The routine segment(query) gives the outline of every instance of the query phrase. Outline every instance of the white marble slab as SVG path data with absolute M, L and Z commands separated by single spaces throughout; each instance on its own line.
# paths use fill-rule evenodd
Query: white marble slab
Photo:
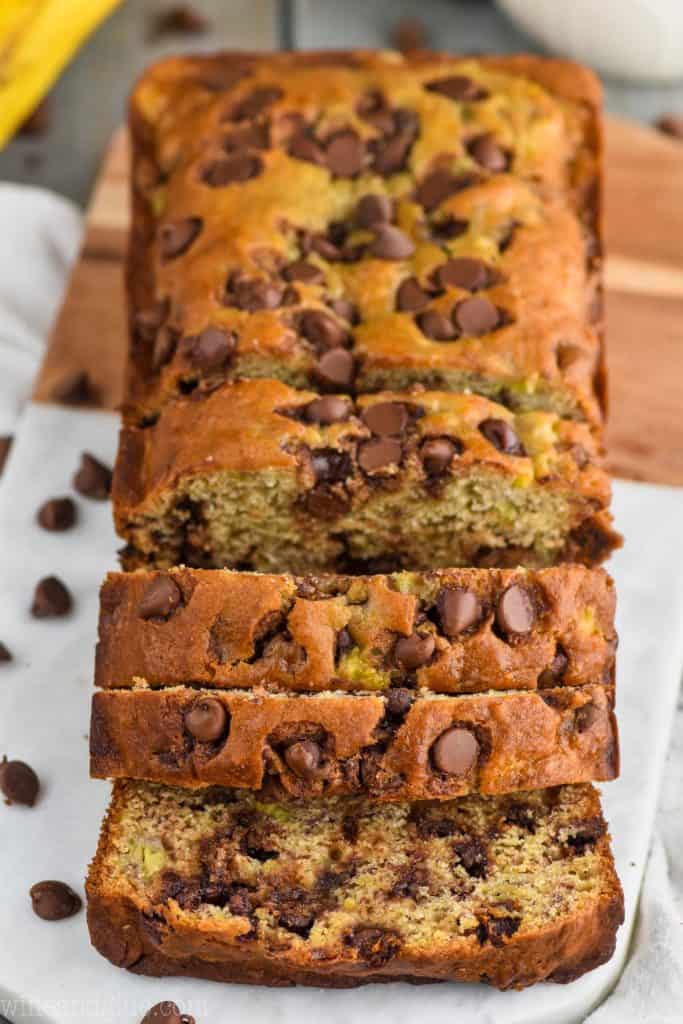
M 0 667 L 0 752 L 34 765 L 43 783 L 42 797 L 33 810 L 0 804 L 0 1013 L 13 1022 L 137 1024 L 148 1007 L 163 998 L 175 1000 L 201 1024 L 236 1022 L 294 1024 L 324 1016 L 330 1024 L 364 1024 L 369 1020 L 401 1024 L 577 1024 L 614 984 L 626 951 L 645 862 L 683 658 L 683 491 L 622 482 L 615 485 L 615 515 L 628 544 L 610 563 L 620 593 L 618 706 L 621 728 L 623 771 L 620 781 L 604 787 L 605 806 L 614 838 L 615 855 L 626 894 L 627 920 L 613 961 L 570 986 L 543 985 L 521 993 L 499 993 L 478 985 L 418 987 L 392 985 L 347 992 L 312 990 L 271 990 L 171 979 L 158 981 L 131 976 L 110 966 L 89 947 L 84 914 L 64 922 L 46 923 L 33 916 L 27 893 L 32 883 L 45 878 L 63 879 L 81 892 L 87 864 L 93 853 L 109 786 L 88 780 L 87 737 L 98 585 L 106 569 L 114 567 L 117 544 L 111 525 L 109 504 L 79 499 L 79 528 L 62 535 L 47 534 L 34 525 L 35 510 L 46 497 L 69 493 L 71 477 L 83 448 L 111 462 L 116 445 L 116 419 L 111 415 L 29 406 L 0 486 L 0 637 L 15 653 L 14 665 Z M 35 581 L 51 573 L 61 576 L 73 591 L 77 605 L 71 618 L 38 622 L 28 615 Z

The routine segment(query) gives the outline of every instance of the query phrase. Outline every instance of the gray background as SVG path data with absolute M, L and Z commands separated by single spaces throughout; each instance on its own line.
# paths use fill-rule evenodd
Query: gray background
M 51 124 L 48 133 L 36 139 L 17 138 L 0 153 L 0 179 L 45 185 L 85 205 L 108 138 L 124 117 L 125 101 L 131 83 L 145 65 L 166 54 L 179 51 L 248 47 L 260 49 L 280 45 L 303 47 L 390 46 L 392 28 L 401 17 L 418 16 L 427 28 L 431 45 L 456 52 L 538 50 L 537 46 L 487 0 L 287 0 L 195 0 L 190 5 L 210 18 L 211 30 L 202 36 L 176 36 L 154 41 L 149 38 L 149 23 L 154 13 L 171 6 L 174 0 L 127 0 L 98 30 L 59 79 L 50 97 Z M 648 88 L 620 81 L 606 81 L 606 108 L 616 113 L 650 122 L 666 111 L 683 111 L 683 81 L 666 88 Z

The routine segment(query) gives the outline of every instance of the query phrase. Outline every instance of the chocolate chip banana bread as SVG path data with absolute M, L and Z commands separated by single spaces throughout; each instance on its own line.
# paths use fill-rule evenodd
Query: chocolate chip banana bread
M 130 109 L 133 144 L 133 224 L 128 265 L 132 341 L 125 408 L 129 423 L 145 422 L 177 395 L 232 377 L 277 378 L 294 387 L 351 393 L 406 388 L 418 382 L 439 390 L 474 391 L 521 410 L 541 409 L 599 424 L 603 394 L 600 285 L 600 86 L 589 70 L 567 62 L 527 56 L 463 59 L 443 54 L 354 53 L 226 55 L 166 60 L 147 71 L 133 93 Z
M 386 695 L 323 693 L 311 695 L 193 689 L 188 687 L 104 691 L 94 694 L 90 734 L 91 775 L 102 778 L 136 778 L 192 788 L 215 785 L 262 790 L 299 797 L 363 794 L 382 800 L 448 799 L 476 791 L 489 794 L 616 778 L 618 771 L 618 746 L 612 687 L 590 685 L 529 692 L 510 692 L 449 696 L 394 687 Z
M 544 979 L 567 983 L 610 958 L 623 914 L 623 896 L 614 868 L 598 796 L 589 785 L 562 787 L 501 797 L 465 797 L 456 801 L 380 804 L 349 797 L 279 803 L 240 790 L 187 791 L 146 783 L 117 783 L 87 884 L 89 925 L 93 945 L 114 964 L 145 975 L 191 975 L 210 979 L 276 985 L 354 986 L 370 981 L 423 980 L 483 981 L 502 989 L 521 988 Z
M 541 570 L 451 569 L 365 577 L 266 575 L 232 571 L 177 568 L 164 572 L 110 573 L 102 585 L 95 682 L 101 688 L 192 686 L 298 692 L 331 690 L 390 692 L 394 687 L 455 694 L 505 690 L 538 690 L 594 684 L 613 685 L 617 638 L 614 625 L 615 595 L 613 582 L 604 570 L 567 565 Z
M 123 427 L 112 489 L 117 532 L 128 542 L 122 558 L 125 569 L 183 564 L 302 573 L 346 569 L 363 573 L 385 567 L 414 569 L 464 565 L 546 565 L 562 560 L 596 564 L 620 541 L 610 526 L 608 477 L 598 463 L 597 447 L 588 424 L 562 419 L 552 412 L 513 412 L 482 397 L 442 392 L 383 393 L 350 399 L 294 390 L 279 381 L 243 380 L 170 401 L 152 425 Z

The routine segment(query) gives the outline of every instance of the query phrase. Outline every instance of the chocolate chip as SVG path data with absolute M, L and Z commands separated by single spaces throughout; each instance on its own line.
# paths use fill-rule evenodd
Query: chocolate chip
M 83 496 L 96 500 L 106 500 L 111 493 L 112 473 L 109 468 L 89 453 L 85 452 L 81 456 L 81 461 L 72 481 L 75 490 Z
M 218 327 L 211 326 L 204 329 L 192 342 L 190 351 L 192 362 L 206 375 L 223 370 L 236 347 L 237 341 L 234 333 Z
M 261 279 L 251 279 L 237 272 L 231 275 L 227 285 L 224 302 L 228 305 L 233 305 L 240 309 L 250 312 L 255 312 L 266 309 L 273 309 L 278 307 L 282 299 L 283 289 L 276 283 Z
M 12 445 L 13 439 L 13 435 L 0 436 L 0 476 L 2 473 Z
M 390 224 L 380 224 L 374 226 L 375 238 L 368 248 L 369 254 L 375 258 L 387 260 L 402 260 L 411 256 L 416 249 L 410 237 L 398 228 Z
M 486 847 L 478 838 L 467 838 L 462 840 L 457 840 L 454 844 L 454 851 L 460 864 L 471 877 L 485 878 L 488 871 L 488 860 Z
M 287 765 L 294 774 L 303 779 L 312 779 L 318 774 L 321 760 L 321 751 L 319 745 L 311 740 L 302 740 L 292 744 L 284 751 L 284 759 Z
M 11 662 L 14 659 L 11 652 L 4 643 L 0 642 L 0 664 Z
M 468 102 L 486 99 L 489 94 L 486 89 L 470 78 L 460 75 L 455 75 L 427 83 L 424 87 L 430 91 L 438 93 L 459 102 Z
M 434 239 L 438 241 L 449 241 L 461 236 L 467 232 L 469 227 L 469 222 L 450 216 L 448 216 L 431 224 L 431 233 Z
M 670 113 L 662 116 L 656 121 L 656 127 L 663 133 L 676 139 L 683 140 L 683 115 L 674 113 Z
M 424 308 L 430 300 L 430 296 L 420 285 L 415 277 L 409 277 L 402 282 L 397 291 L 396 296 L 396 309 L 401 312 L 415 313 Z
M 386 712 L 389 717 L 393 719 L 403 719 L 413 704 L 415 697 L 415 693 L 407 687 L 391 687 L 388 691 L 386 697 Z
M 243 183 L 258 176 L 263 171 L 263 163 L 260 157 L 249 153 L 238 153 L 228 158 L 216 160 L 205 166 L 202 171 L 201 176 L 203 182 L 213 188 L 226 186 L 235 183 Z
M 51 531 L 61 532 L 70 529 L 76 522 L 76 506 L 72 499 L 68 497 L 48 499 L 39 509 L 37 515 L 37 521 L 42 528 Z
M 235 121 L 250 120 L 255 118 L 266 109 L 282 97 L 283 91 L 275 85 L 256 88 L 233 107 L 229 118 Z
M 143 1018 L 140 1024 L 182 1024 L 182 1016 L 178 1007 L 175 1003 L 168 1001 L 163 1001 L 150 1008 Z
M 358 463 L 364 471 L 369 473 L 387 469 L 393 465 L 400 465 L 402 454 L 402 447 L 400 442 L 391 438 L 380 438 L 365 442 L 359 446 L 358 455 Z
M 328 304 L 331 310 L 340 318 L 354 324 L 358 322 L 358 313 L 354 305 L 348 300 L 344 298 L 329 299 Z
M 487 297 L 476 296 L 462 300 L 456 304 L 453 314 L 453 319 L 456 325 L 463 334 L 469 336 L 479 336 L 495 330 L 500 324 L 500 314 L 497 308 Z
M 393 203 L 388 196 L 376 194 L 369 194 L 362 197 L 357 204 L 354 215 L 356 223 L 362 228 L 370 228 L 379 224 L 391 223 L 393 213 Z
M 547 688 L 555 686 L 561 681 L 568 666 L 568 658 L 562 647 L 558 643 L 555 654 L 550 665 L 539 674 L 538 681 L 539 688 Z
M 444 437 L 427 438 L 420 447 L 420 455 L 425 473 L 429 476 L 438 476 L 446 472 L 454 456 L 463 452 L 463 445 L 457 440 Z
M 360 173 L 363 168 L 365 153 L 365 145 L 355 131 L 348 129 L 333 134 L 327 141 L 325 147 L 325 158 L 328 169 L 333 176 L 340 177 L 354 177 Z
M 396 643 L 394 649 L 394 660 L 401 667 L 409 671 L 415 670 L 428 662 L 432 656 L 435 648 L 435 637 L 430 633 L 423 635 L 414 632 L 411 636 L 400 638 Z
M 208 697 L 197 701 L 185 716 L 184 721 L 187 731 L 197 740 L 201 742 L 214 742 L 222 738 L 226 731 L 228 723 L 228 714 L 222 702 L 216 698 Z
M 65 919 L 74 915 L 81 909 L 82 903 L 81 898 L 66 884 L 58 881 L 48 880 L 34 884 L 30 890 L 33 912 L 45 921 L 55 921 Z
M 92 400 L 94 397 L 90 380 L 88 374 L 81 370 L 76 370 L 64 374 L 51 386 L 49 396 L 51 400 L 67 404 L 74 404 L 78 405 Z
M 348 629 L 344 627 L 337 633 L 336 642 L 336 657 L 337 659 L 341 658 L 356 645 Z
M 463 777 L 473 768 L 477 761 L 479 753 L 479 744 L 471 730 L 461 727 L 451 727 L 441 734 L 431 747 L 431 758 L 435 768 L 441 772 L 459 777 Z
M 312 450 L 311 455 L 311 463 L 317 482 L 331 483 L 345 481 L 352 472 L 352 465 L 349 453 L 330 448 Z
M 40 787 L 37 775 L 29 765 L 20 761 L 10 761 L 4 756 L 0 765 L 0 788 L 8 804 L 20 804 L 32 807 L 35 803 Z
M 167 326 L 159 330 L 155 338 L 152 353 L 152 368 L 157 371 L 163 366 L 170 361 L 176 349 L 179 333 L 177 329 Z
M 301 315 L 299 321 L 299 331 L 317 350 L 322 351 L 336 349 L 343 345 L 348 339 L 348 331 L 333 317 L 320 310 L 305 310 Z
M 464 588 L 448 587 L 441 590 L 437 598 L 436 605 L 443 632 L 450 638 L 458 636 L 480 621 L 482 614 L 482 607 L 476 594 Z
M 325 276 L 321 268 L 305 260 L 299 260 L 288 265 L 283 272 L 283 277 L 290 282 L 299 282 L 307 284 L 319 284 L 324 282 Z
M 448 341 L 457 338 L 457 332 L 451 319 L 446 315 L 436 310 L 427 310 L 417 315 L 416 320 L 417 325 L 425 336 L 436 341 Z
M 346 943 L 357 950 L 359 958 L 365 963 L 372 967 L 382 967 L 399 952 L 401 944 L 398 937 L 380 928 L 370 927 L 357 927 L 352 934 L 346 937 Z
M 400 19 L 392 31 L 392 43 L 393 47 L 403 53 L 418 50 L 428 49 L 428 39 L 426 25 L 418 18 L 405 17 Z
M 504 634 L 523 635 L 529 633 L 533 627 L 536 619 L 536 612 L 533 600 L 528 590 L 520 584 L 512 584 L 501 596 L 498 601 L 495 614 L 497 624 Z
M 180 589 L 173 579 L 167 575 L 158 575 L 148 585 L 140 602 L 137 609 L 138 616 L 143 619 L 168 619 L 181 604 L 182 594 Z
M 451 259 L 437 268 L 435 275 L 436 282 L 440 288 L 445 289 L 453 286 L 473 292 L 488 287 L 491 281 L 491 274 L 489 268 L 482 260 L 462 257 Z
M 293 137 L 289 144 L 288 152 L 291 157 L 320 166 L 325 165 L 325 154 L 322 149 L 313 139 L 302 133 Z
M 408 156 L 415 137 L 413 134 L 401 132 L 390 137 L 374 140 L 372 144 L 373 153 L 372 168 L 379 175 L 386 177 L 397 173 L 405 168 Z
M 313 372 L 320 386 L 329 391 L 348 390 L 352 386 L 355 375 L 355 364 L 352 354 L 345 348 L 333 348 L 322 355 L 316 363 Z
M 153 22 L 150 31 L 150 39 L 155 41 L 167 34 L 201 34 L 207 31 L 209 23 L 205 17 L 189 5 L 181 4 L 160 12 Z
M 348 400 L 331 395 L 315 399 L 305 406 L 303 411 L 306 419 L 310 422 L 322 425 L 328 425 L 348 419 L 352 411 L 352 407 Z
M 512 426 L 507 421 L 496 418 L 488 418 L 479 424 L 479 429 L 483 436 L 501 453 L 523 458 L 526 454 L 525 450 Z
M 42 579 L 36 586 L 30 613 L 36 618 L 48 618 L 66 616 L 72 609 L 72 599 L 68 590 L 58 578 L 52 576 Z
M 483 133 L 470 140 L 467 144 L 467 150 L 474 160 L 487 170 L 493 173 L 505 171 L 508 166 L 508 158 L 506 154 L 496 141 L 493 133 Z
M 581 734 L 591 729 L 602 717 L 602 711 L 592 702 L 588 702 L 574 712 L 574 725 L 577 732 Z
M 334 519 L 346 513 L 350 506 L 350 496 L 338 488 L 334 489 L 326 484 L 317 485 L 305 494 L 305 507 L 309 514 L 321 519 Z
M 260 150 L 268 149 L 269 143 L 269 133 L 267 124 L 245 124 L 222 138 L 222 146 L 226 153 L 231 153 L 248 148 Z
M 380 402 L 363 409 L 362 418 L 367 427 L 375 434 L 380 436 L 401 435 L 408 425 L 408 412 L 405 404 L 397 402 Z
M 387 110 L 387 101 L 384 95 L 378 89 L 371 89 L 362 94 L 356 104 L 356 111 L 361 117 L 366 119 L 382 111 Z
M 416 202 L 424 207 L 427 212 L 431 212 L 448 198 L 471 184 L 472 180 L 470 176 L 456 175 L 444 168 L 437 168 L 425 177 L 417 187 L 415 193 Z
M 201 232 L 203 225 L 202 219 L 198 217 L 188 217 L 181 220 L 162 224 L 159 229 L 159 242 L 162 261 L 166 261 L 177 258 L 186 252 Z

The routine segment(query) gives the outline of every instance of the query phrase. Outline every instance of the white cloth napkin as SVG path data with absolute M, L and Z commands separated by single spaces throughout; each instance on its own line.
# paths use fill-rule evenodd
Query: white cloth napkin
M 67 271 L 77 252 L 82 228 L 80 213 L 67 201 L 39 190 L 0 184 L 0 343 L 0 434 L 11 433 L 32 386 L 45 341 L 64 287 Z M 612 995 L 588 1018 L 589 1024 L 671 1024 L 683 1020 L 683 816 L 681 812 L 683 787 L 683 710 L 679 710 L 664 778 L 655 839 L 643 887 L 638 922 L 628 963 Z

